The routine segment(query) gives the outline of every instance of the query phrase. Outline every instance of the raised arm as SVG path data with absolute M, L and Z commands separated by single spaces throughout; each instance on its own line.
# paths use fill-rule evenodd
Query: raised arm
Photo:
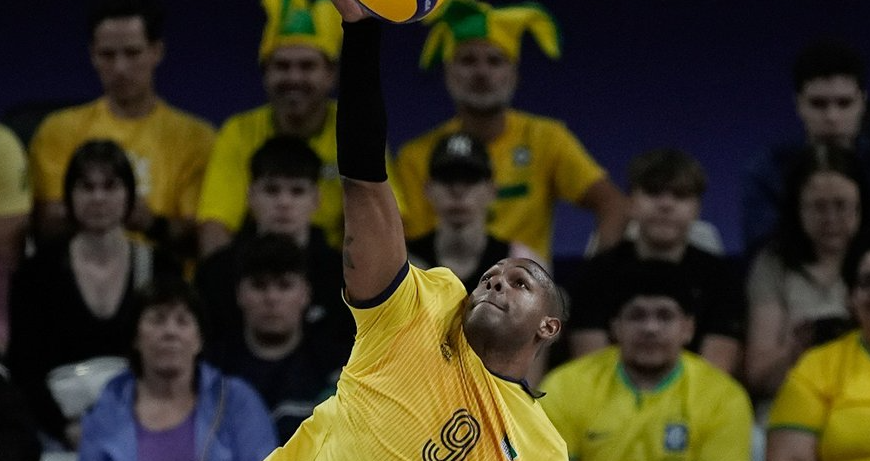
M 337 127 L 338 165 L 342 180 L 344 202 L 345 234 L 343 249 L 346 292 L 350 302 L 371 300 L 384 292 L 397 275 L 407 260 L 402 224 L 394 194 L 386 180 L 385 150 L 386 146 L 386 114 L 381 91 L 380 74 L 380 22 L 368 17 L 353 0 L 332 0 L 343 16 L 344 35 L 339 76 Z

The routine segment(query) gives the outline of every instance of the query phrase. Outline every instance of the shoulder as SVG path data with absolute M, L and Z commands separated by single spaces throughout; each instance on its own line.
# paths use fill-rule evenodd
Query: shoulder
M 401 160 L 403 156 L 417 155 L 421 152 L 428 154 L 434 147 L 437 141 L 446 135 L 459 129 L 458 120 L 454 118 L 443 122 L 434 128 L 424 133 L 417 136 L 403 144 L 400 148 L 397 156 Z
M 198 116 L 161 101 L 157 110 L 161 110 L 168 123 L 175 129 L 180 131 L 184 131 L 190 134 L 196 134 L 200 135 L 213 136 L 215 131 L 211 123 Z
M 262 126 L 271 122 L 271 107 L 267 104 L 252 109 L 234 114 L 225 120 L 220 130 L 222 132 L 236 130 L 246 131 L 256 127 Z
M 5 160 L 11 156 L 20 157 L 23 153 L 24 148 L 15 133 L 9 128 L 3 125 L 0 125 L 0 155 L 2 155 Z
M 831 376 L 838 374 L 837 370 L 843 367 L 848 362 L 850 357 L 863 352 L 860 331 L 852 331 L 835 340 L 810 349 L 801 356 L 793 369 L 795 373 L 812 374 L 820 374 L 826 376 Z
M 540 388 L 549 394 L 559 395 L 565 393 L 576 395 L 578 391 L 593 388 L 598 388 L 602 379 L 609 379 L 616 368 L 619 358 L 618 348 L 614 346 L 609 346 L 603 349 L 570 361 L 556 368 L 546 375 Z
M 57 129 L 61 129 L 70 125 L 80 122 L 98 112 L 103 99 L 97 99 L 86 103 L 65 108 L 49 113 L 40 125 L 39 131 Z
M 695 385 L 694 387 L 702 398 L 711 400 L 729 398 L 739 400 L 749 405 L 749 397 L 742 385 L 730 375 L 714 366 L 698 355 L 684 351 L 681 359 L 686 371 L 687 378 Z

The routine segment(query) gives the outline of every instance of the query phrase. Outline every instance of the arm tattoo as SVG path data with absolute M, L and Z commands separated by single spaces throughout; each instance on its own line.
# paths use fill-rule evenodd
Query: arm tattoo
M 350 252 L 350 248 L 349 248 L 352 243 L 354 239 L 352 236 L 346 236 L 344 240 L 344 246 L 342 256 L 343 254 L 343 264 L 345 268 L 351 269 L 355 269 L 355 265 L 352 260 Z

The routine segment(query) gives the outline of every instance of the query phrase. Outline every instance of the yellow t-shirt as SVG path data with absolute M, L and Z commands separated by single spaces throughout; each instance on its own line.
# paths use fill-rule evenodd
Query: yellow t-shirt
M 553 214 L 556 202 L 561 199 L 576 204 L 581 200 L 590 186 L 606 176 L 606 172 L 600 167 L 580 143 L 560 121 L 511 110 L 507 114 L 506 126 L 503 133 L 487 145 L 490 155 L 494 181 L 498 189 L 498 196 L 493 205 L 489 231 L 495 236 L 506 241 L 520 241 L 548 260 L 550 256 Z M 397 161 L 397 172 L 405 203 L 405 230 L 408 238 L 416 238 L 432 230 L 436 222 L 436 216 L 424 193 L 432 150 L 441 138 L 460 129 L 460 121 L 455 118 L 401 147 Z
M 22 145 L 14 133 L 7 127 L 0 125 L 0 167 L 0 216 L 20 215 L 29 213 L 31 209 L 31 194 L 30 183 L 27 172 L 26 154 Z
M 809 432 L 818 435 L 818 459 L 822 461 L 870 460 L 870 350 L 858 331 L 854 331 L 836 340 L 806 352 L 791 371 L 780 389 L 770 412 L 768 430 L 789 429 Z
M 695 460 L 748 461 L 750 457 L 751 407 L 747 394 L 738 383 L 694 354 L 684 352 L 677 367 L 653 390 L 639 390 L 632 385 L 621 364 L 618 347 L 611 347 L 558 367 L 546 376 L 541 387 L 548 394 L 540 400 L 550 419 L 565 439 L 571 460 L 596 461 L 662 461 Z
M 64 178 L 68 164 L 75 150 L 86 141 L 94 139 L 111 139 L 118 143 L 127 153 L 136 176 L 138 195 L 145 198 L 153 213 L 167 218 L 194 217 L 205 167 L 214 139 L 214 130 L 207 122 L 170 106 L 160 100 L 147 116 L 131 119 L 118 118 L 110 111 L 107 100 L 103 97 L 86 104 L 58 111 L 48 116 L 36 132 L 30 145 L 34 185 L 34 195 L 37 200 L 58 201 L 62 199 Z
M 394 291 L 381 305 L 366 309 L 352 309 L 358 328 L 355 346 L 339 380 L 337 394 L 316 408 L 312 417 L 305 421 L 284 447 L 278 449 L 267 459 L 271 461 L 406 460 L 479 460 L 498 461 L 513 460 L 544 461 L 567 460 L 565 445 L 537 402 L 521 384 L 499 378 L 489 372 L 467 342 L 461 327 L 461 314 L 465 292 L 463 285 L 449 270 L 441 268 L 425 271 L 406 265 Z

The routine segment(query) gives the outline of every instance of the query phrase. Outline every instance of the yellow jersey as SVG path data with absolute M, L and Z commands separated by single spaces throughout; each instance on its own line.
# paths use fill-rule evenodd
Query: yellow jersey
M 462 329 L 462 318 L 465 290 L 458 278 L 445 268 L 424 271 L 406 264 L 384 302 L 371 308 L 352 308 L 358 329 L 355 345 L 348 363 L 341 374 L 336 395 L 317 407 L 285 446 L 274 451 L 268 461 L 409 460 L 481 460 L 502 461 L 509 460 L 550 461 L 567 459 L 565 444 L 525 384 L 498 377 L 489 372 L 467 342 Z
M 540 400 L 549 417 L 566 441 L 571 460 L 589 461 L 679 461 L 683 460 L 724 461 L 748 461 L 750 457 L 750 439 L 752 420 L 751 404 L 745 390 L 734 380 L 693 353 L 683 352 L 675 369 L 652 390 L 640 390 L 631 383 L 621 363 L 618 346 L 610 347 L 560 366 L 546 376 L 541 387 L 548 394 Z
M 26 156 L 23 146 L 13 131 L 4 126 L 0 125 L 0 167 L 0 217 L 5 216 L 29 214 L 31 207 L 31 195 L 30 182 L 28 177 Z
M 518 241 L 528 246 L 549 261 L 551 250 L 551 241 L 554 210 L 557 200 L 579 204 L 589 187 L 606 176 L 606 172 L 600 167 L 573 134 L 560 121 L 509 109 L 506 118 L 506 125 L 503 133 L 487 144 L 493 173 L 493 180 L 497 188 L 497 198 L 492 206 L 489 230 L 497 238 L 507 241 Z M 436 215 L 423 190 L 429 177 L 428 168 L 433 149 L 442 137 L 460 130 L 460 121 L 454 118 L 402 147 L 399 151 L 396 168 L 398 183 L 403 192 L 405 208 L 403 216 L 406 234 L 409 239 L 420 237 L 433 229 L 436 223 Z
M 780 389 L 771 409 L 768 422 L 768 431 L 783 429 L 804 431 L 818 435 L 817 453 L 820 461 L 870 460 L 870 349 L 858 330 L 854 331 L 836 340 L 806 352 L 790 372 Z
M 172 107 L 160 100 L 149 114 L 136 118 L 119 118 L 110 111 L 107 98 L 103 97 L 86 104 L 58 111 L 49 115 L 38 128 L 31 143 L 32 174 L 35 200 L 62 201 L 64 176 L 69 162 L 77 148 L 86 141 L 94 139 L 110 139 L 116 142 L 126 151 L 137 180 L 137 194 L 144 198 L 153 213 L 167 218 L 194 217 L 199 199 L 202 178 L 214 140 L 214 130 L 207 122 Z

